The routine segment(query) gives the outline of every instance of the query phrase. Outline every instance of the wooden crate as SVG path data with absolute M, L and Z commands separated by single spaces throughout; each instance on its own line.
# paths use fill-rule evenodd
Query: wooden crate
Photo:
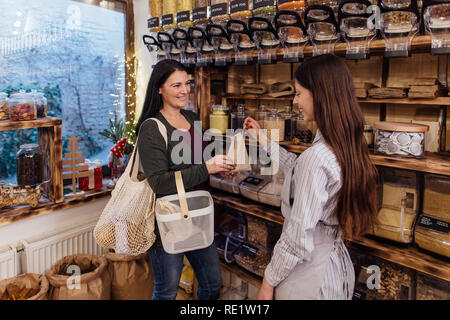
M 425 147 L 425 151 L 438 152 L 440 143 L 440 129 L 439 121 L 440 109 L 436 107 L 430 107 L 419 105 L 410 105 L 388 104 L 386 112 L 386 121 L 403 122 L 411 122 L 429 125 L 429 131 L 425 133 L 425 139 L 426 143 Z
M 410 83 L 414 78 L 425 77 L 431 77 L 438 78 L 438 57 L 427 53 L 423 54 L 412 54 L 412 56 L 407 58 L 398 58 L 389 60 L 389 68 L 386 87 L 403 88 L 408 88 Z

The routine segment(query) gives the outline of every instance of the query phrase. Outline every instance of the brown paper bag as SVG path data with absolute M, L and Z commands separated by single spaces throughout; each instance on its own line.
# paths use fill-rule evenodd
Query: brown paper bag
M 49 283 L 47 279 L 44 275 L 28 273 L 26 273 L 8 279 L 0 280 L 0 300 L 47 300 L 47 296 L 49 287 Z
M 137 256 L 125 255 L 113 253 L 105 253 L 105 257 L 108 261 L 108 269 L 112 279 L 111 292 L 111 300 L 151 300 L 153 292 L 153 275 L 149 258 L 148 253 L 143 253 Z
M 247 152 L 244 138 L 241 132 L 231 137 L 231 141 L 227 156 L 229 158 L 236 164 L 236 168 L 230 172 L 236 172 L 251 171 L 251 166 L 249 161 L 249 157 Z
M 50 300 L 111 300 L 111 278 L 107 268 L 108 264 L 106 258 L 93 255 L 71 255 L 63 258 L 56 262 L 46 274 L 50 284 L 50 287 L 48 296 Z M 73 273 L 77 267 L 80 271 L 80 277 Z

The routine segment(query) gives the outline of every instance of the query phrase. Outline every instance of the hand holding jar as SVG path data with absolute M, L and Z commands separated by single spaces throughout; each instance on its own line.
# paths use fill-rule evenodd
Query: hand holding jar
M 263 147 L 266 147 L 270 142 L 270 140 L 268 139 L 266 134 L 262 131 L 261 132 L 261 127 L 259 123 L 251 117 L 247 117 L 244 122 L 244 132 L 249 134 L 252 138 L 260 142 Z

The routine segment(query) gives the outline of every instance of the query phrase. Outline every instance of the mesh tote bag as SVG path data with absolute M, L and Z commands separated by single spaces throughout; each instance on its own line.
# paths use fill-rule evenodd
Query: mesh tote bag
M 133 151 L 130 161 L 111 194 L 111 198 L 103 210 L 101 215 L 94 229 L 94 237 L 99 246 L 108 249 L 112 249 L 119 254 L 138 255 L 147 251 L 155 241 L 154 227 L 155 219 L 154 213 L 155 201 L 155 195 L 153 191 L 146 180 L 139 181 L 137 177 L 140 160 L 136 145 Z M 158 120 L 154 118 L 150 118 L 145 121 L 152 120 L 157 123 L 159 130 L 165 140 L 167 148 L 167 134 L 165 126 Z

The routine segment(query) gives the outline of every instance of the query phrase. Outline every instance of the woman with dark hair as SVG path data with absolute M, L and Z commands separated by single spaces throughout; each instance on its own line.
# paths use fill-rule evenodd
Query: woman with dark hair
M 282 213 L 285 219 L 282 233 L 276 245 L 270 262 L 265 271 L 263 282 L 258 295 L 258 299 L 351 299 L 354 287 L 354 271 L 351 259 L 341 237 L 354 237 L 365 233 L 376 222 L 377 208 L 377 172 L 369 157 L 368 147 L 363 134 L 363 116 L 354 93 L 354 87 L 351 75 L 345 63 L 333 55 L 327 54 L 314 57 L 303 63 L 295 72 L 295 84 L 296 92 L 293 104 L 298 107 L 305 120 L 316 120 L 318 130 L 312 146 L 299 156 L 279 147 L 276 143 L 268 141 L 255 119 L 247 118 L 243 127 L 250 135 L 259 140 L 272 158 L 277 159 L 280 167 L 286 173 L 282 193 Z
M 186 192 L 194 190 L 209 179 L 209 175 L 218 173 L 226 177 L 233 176 L 228 172 L 236 167 L 225 155 L 215 156 L 207 161 L 203 162 L 203 145 L 201 150 L 195 150 L 194 145 L 196 138 L 203 142 L 201 128 L 197 129 L 193 124 L 200 119 L 195 113 L 184 109 L 188 102 L 190 87 L 187 71 L 179 62 L 172 60 L 163 60 L 156 64 L 151 75 L 141 116 L 136 126 L 137 144 L 143 170 L 150 186 L 158 198 L 163 196 L 177 193 L 176 183 L 174 175 L 176 171 L 181 171 L 183 181 Z M 198 298 L 206 300 L 217 299 L 220 293 L 222 282 L 218 255 L 214 243 L 206 248 L 178 254 L 168 254 L 163 248 L 156 223 L 155 225 L 156 241 L 148 251 L 151 261 L 154 278 L 154 286 L 153 299 L 158 300 L 162 299 L 167 300 L 176 298 L 183 265 L 183 259 L 185 254 L 193 268 L 199 284 Z M 181 148 L 179 153 L 171 151 L 180 143 L 186 143 L 185 147 L 190 150 L 189 161 L 180 161 L 174 157 L 185 159 L 183 152 L 186 148 Z M 160 132 L 157 123 L 149 118 L 154 118 L 158 120 L 165 126 L 167 133 L 167 144 Z M 172 133 L 178 134 L 182 141 L 171 141 Z M 194 161 L 194 152 L 200 153 L 200 161 Z

